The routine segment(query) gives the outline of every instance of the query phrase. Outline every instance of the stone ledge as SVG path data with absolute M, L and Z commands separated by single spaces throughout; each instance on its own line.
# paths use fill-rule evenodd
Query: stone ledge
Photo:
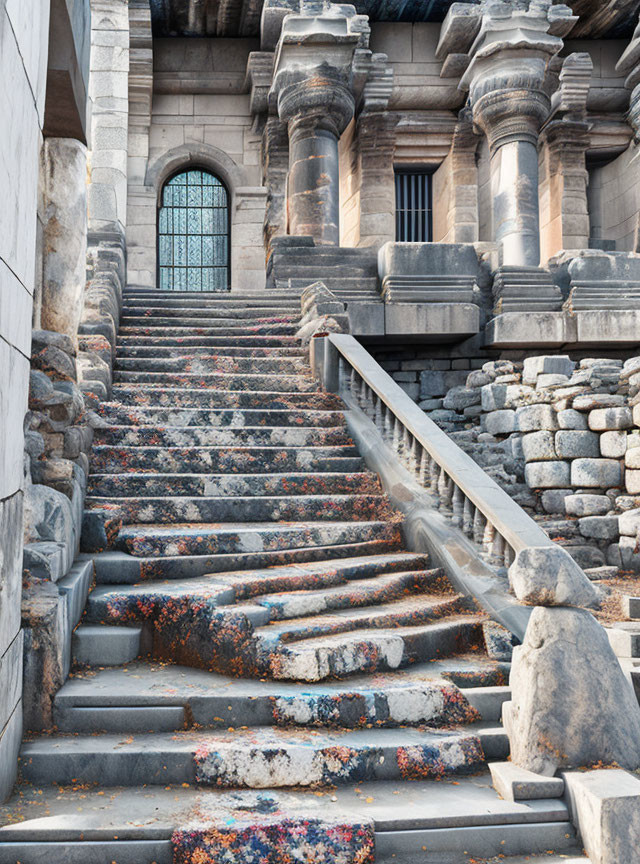
M 576 312 L 509 312 L 498 315 L 486 324 L 486 348 L 521 348 L 530 347 L 538 349 L 596 346 L 617 347 L 636 345 L 640 343 L 640 309 L 602 309 Z

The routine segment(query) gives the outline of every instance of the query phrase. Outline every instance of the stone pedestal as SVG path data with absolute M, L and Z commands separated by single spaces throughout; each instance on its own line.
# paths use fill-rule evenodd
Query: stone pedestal
M 86 186 L 87 158 L 86 147 L 76 139 L 47 138 L 44 145 L 45 213 L 43 244 L 43 275 L 41 327 L 70 337 L 75 345 L 81 312 L 86 273 L 87 235 L 87 199 Z

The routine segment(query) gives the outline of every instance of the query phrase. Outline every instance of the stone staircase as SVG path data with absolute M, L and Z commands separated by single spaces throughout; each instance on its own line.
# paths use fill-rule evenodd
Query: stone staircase
M 114 375 L 113 401 L 100 407 L 104 424 L 95 435 L 83 544 L 95 563 L 96 582 L 74 639 L 74 672 L 54 699 L 55 730 L 24 741 L 17 794 L 0 813 L 0 862 L 221 862 L 281 861 L 283 856 L 254 858 L 253 844 L 279 826 L 305 861 L 369 862 L 361 850 L 375 840 L 378 862 L 460 862 L 474 856 L 571 852 L 576 842 L 565 804 L 558 800 L 513 803 L 499 800 L 491 788 L 485 762 L 508 757 L 508 741 L 498 721 L 507 694 L 508 663 L 489 655 L 488 621 L 471 600 L 456 593 L 442 571 L 403 547 L 401 522 L 349 438 L 340 399 L 319 391 L 296 336 L 298 294 L 244 295 L 167 294 L 130 288 L 125 295 Z M 244 826 L 228 840 L 228 824 Z M 232 846 L 236 857 L 221 857 Z

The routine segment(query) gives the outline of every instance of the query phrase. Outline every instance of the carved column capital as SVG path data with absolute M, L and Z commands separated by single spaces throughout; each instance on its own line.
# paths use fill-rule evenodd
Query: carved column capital
M 294 73 L 290 76 L 281 76 L 279 81 L 277 103 L 278 115 L 282 121 L 288 123 L 291 135 L 301 128 L 327 131 L 339 137 L 353 117 L 355 108 L 355 99 L 344 76 L 340 71 L 327 66 L 315 68 L 303 76 Z
M 473 104 L 473 117 L 476 124 L 486 135 L 492 153 L 505 144 L 516 142 L 528 142 L 536 146 L 540 129 L 547 118 L 550 110 L 550 98 L 542 90 L 512 87 L 491 90 L 478 98 Z

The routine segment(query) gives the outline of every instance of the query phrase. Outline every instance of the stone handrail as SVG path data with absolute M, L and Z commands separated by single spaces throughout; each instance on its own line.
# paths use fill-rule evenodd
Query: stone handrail
M 548 547 L 552 544 L 546 533 L 501 488 L 428 417 L 352 336 L 343 334 L 330 334 L 325 339 L 321 376 L 326 389 L 338 393 L 349 393 L 422 487 L 433 495 L 441 511 L 451 516 L 452 523 L 483 548 L 490 564 L 509 567 L 521 550 L 532 547 Z

